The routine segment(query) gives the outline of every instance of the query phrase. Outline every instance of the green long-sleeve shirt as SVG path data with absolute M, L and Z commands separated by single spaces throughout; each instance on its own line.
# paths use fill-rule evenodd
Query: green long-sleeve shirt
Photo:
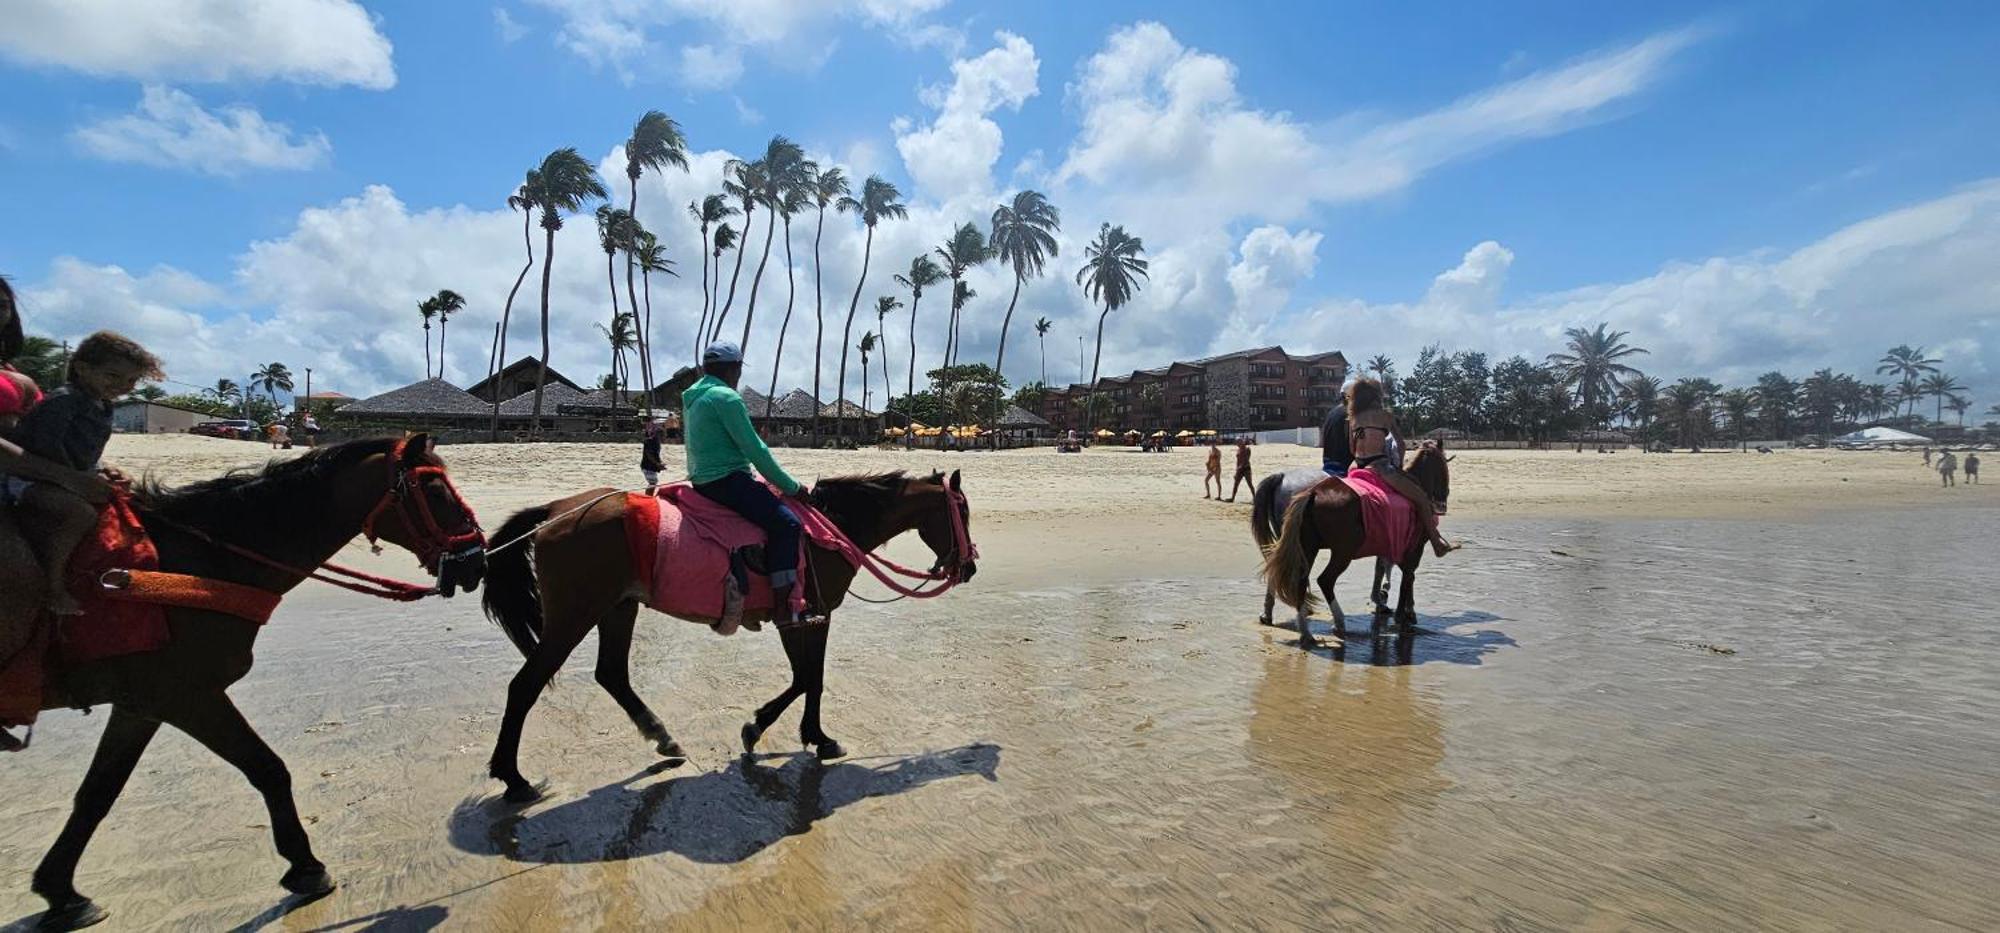
M 788 495 L 801 485 L 778 465 L 768 447 L 755 431 L 741 396 L 725 382 L 708 374 L 684 392 L 682 397 L 686 457 L 691 481 L 698 484 L 717 480 L 735 472 L 747 472 L 752 468 Z

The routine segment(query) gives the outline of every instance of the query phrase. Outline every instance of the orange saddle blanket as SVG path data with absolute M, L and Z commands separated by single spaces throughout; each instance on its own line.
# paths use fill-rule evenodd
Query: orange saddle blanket
M 630 555 L 651 609 L 693 622 L 714 623 L 723 615 L 724 593 L 732 575 L 732 556 L 746 548 L 764 545 L 763 531 L 727 508 L 702 496 L 686 483 L 661 486 L 655 496 L 628 492 L 625 528 Z M 775 602 L 767 576 L 751 571 L 744 603 L 745 620 L 769 619 Z M 817 538 L 819 526 L 831 527 L 818 514 L 801 514 L 805 541 Z M 799 585 L 792 592 L 792 611 L 805 611 L 805 585 Z M 786 505 L 799 513 L 811 512 L 809 506 L 790 500 Z

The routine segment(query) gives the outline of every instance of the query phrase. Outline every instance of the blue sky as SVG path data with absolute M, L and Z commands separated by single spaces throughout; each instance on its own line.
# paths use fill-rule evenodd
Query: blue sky
M 1533 5 L 1249 3 L 978 4 L 945 0 L 864 0 L 848 3 L 561 0 L 393 5 L 330 0 L 206 4 L 25 1 L 21 26 L 0 39 L 0 186 L 26 218 L 0 230 L 0 268 L 26 289 L 31 327 L 70 335 L 110 323 L 161 343 L 176 377 L 202 383 L 272 357 L 317 368 L 357 395 L 420 377 L 424 344 L 411 307 L 427 291 L 451 286 L 473 299 L 455 334 L 489 330 L 520 261 L 518 223 L 501 205 L 524 169 L 561 144 L 606 161 L 643 109 L 665 109 L 685 126 L 698 170 L 641 191 L 642 213 L 694 276 L 695 233 L 678 233 L 678 204 L 718 185 L 720 161 L 784 132 L 821 159 L 897 181 L 915 207 L 911 221 L 881 233 L 866 296 L 892 290 L 886 273 L 1021 185 L 1047 190 L 1065 212 L 1064 256 L 1025 292 L 1010 335 L 1009 377 L 1035 377 L 1028 324 L 1047 314 L 1070 349 L 1096 316 L 1068 282 L 1085 239 L 1106 219 L 1144 236 L 1159 266 L 1146 295 L 1107 327 L 1107 371 L 1256 342 L 1406 357 L 1431 340 L 1503 353 L 1551 351 L 1562 326 L 1608 320 L 1654 350 L 1649 369 L 1739 379 L 1765 368 L 1861 370 L 1891 342 L 1936 346 L 1986 406 L 2000 401 L 1999 264 L 1968 258 L 2000 242 L 1999 10 L 1984 4 Z M 587 219 L 558 239 L 558 365 L 585 379 L 604 370 L 592 325 L 609 313 Z M 968 324 L 972 356 L 993 352 L 1009 283 L 988 271 Z M 859 267 L 859 236 L 829 219 L 828 304 L 843 304 Z M 662 286 L 664 316 L 676 346 L 700 309 L 693 290 Z M 449 374 L 465 383 L 484 371 L 483 338 L 453 344 Z M 788 351 L 784 383 L 809 382 L 800 353 Z M 208 15 L 213 37 L 164 26 Z M 777 338 L 761 311 L 752 358 Z

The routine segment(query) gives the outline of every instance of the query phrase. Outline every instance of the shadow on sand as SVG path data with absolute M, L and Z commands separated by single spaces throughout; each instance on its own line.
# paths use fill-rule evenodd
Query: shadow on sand
M 635 783 L 668 770 L 660 764 L 548 809 L 523 812 L 495 797 L 471 798 L 455 809 L 448 824 L 452 845 L 469 853 L 502 856 L 514 861 L 567 864 L 619 861 L 672 852 L 699 863 L 739 863 L 786 836 L 806 833 L 815 822 L 858 800 L 903 793 L 932 782 L 976 774 L 996 782 L 1001 748 L 990 744 L 974 744 L 953 749 L 891 759 L 861 759 L 823 765 L 808 754 L 738 758 L 725 768 L 634 787 Z M 782 760 L 776 767 L 762 762 L 773 758 Z
M 1435 663 L 1479 666 L 1488 654 L 1517 645 L 1514 639 L 1503 632 L 1491 629 L 1452 631 L 1457 626 L 1497 623 L 1500 616 L 1470 609 L 1449 615 L 1418 614 L 1418 624 L 1410 638 L 1399 637 L 1393 620 L 1382 619 L 1379 633 L 1371 634 L 1369 615 L 1349 615 L 1347 645 L 1335 645 L 1331 620 L 1309 619 L 1307 625 L 1322 644 L 1310 652 L 1339 662 L 1377 666 L 1399 666 Z M 1279 627 L 1292 630 L 1291 623 L 1283 623 Z

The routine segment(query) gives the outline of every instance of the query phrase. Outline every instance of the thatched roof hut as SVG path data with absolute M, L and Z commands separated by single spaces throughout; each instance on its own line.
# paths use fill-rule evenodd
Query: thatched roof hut
M 431 378 L 348 404 L 337 409 L 336 416 L 359 420 L 374 420 L 380 418 L 410 418 L 440 420 L 451 420 L 492 413 L 489 404 L 441 379 Z

